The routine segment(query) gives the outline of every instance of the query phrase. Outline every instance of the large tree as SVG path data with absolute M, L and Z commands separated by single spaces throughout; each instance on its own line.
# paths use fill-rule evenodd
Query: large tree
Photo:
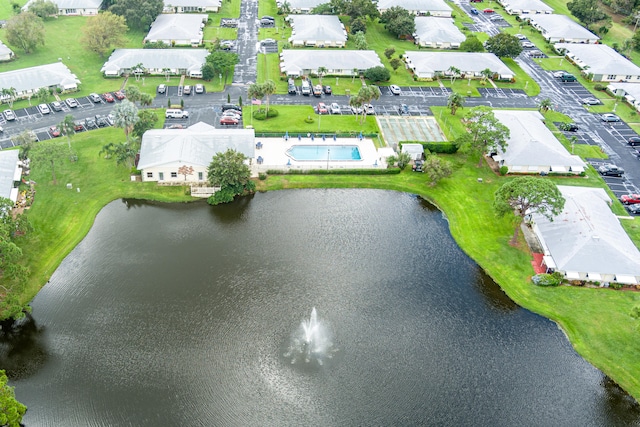
M 83 35 L 81 41 L 88 50 L 96 53 L 102 57 L 114 47 L 125 44 L 125 35 L 128 29 L 124 16 L 119 16 L 109 12 L 105 12 L 93 17 L 88 18 L 83 30 Z
M 566 4 L 566 5 L 570 12 L 584 24 L 589 25 L 593 23 L 607 19 L 608 15 L 600 9 L 599 2 L 598 0 L 574 0 Z
M 250 180 L 251 172 L 249 166 L 245 163 L 246 157 L 243 153 L 238 152 L 232 149 L 226 151 L 217 153 L 213 158 L 208 169 L 208 180 L 211 186 L 220 187 L 220 190 L 215 193 L 208 199 L 208 203 L 215 205 L 216 204 L 232 201 L 235 196 L 248 192 L 254 191 L 255 187 L 255 183 Z
M 441 158 L 434 154 L 427 155 L 427 157 L 423 165 L 423 170 L 427 177 L 429 186 L 435 186 L 438 181 L 451 175 L 453 171 L 452 165 L 450 161 Z
M 23 12 L 9 19 L 6 25 L 6 33 L 7 41 L 12 45 L 20 47 L 25 53 L 29 53 L 39 46 L 44 46 L 45 42 L 45 28 L 42 20 L 32 12 Z
M 397 37 L 404 37 L 412 35 L 415 31 L 415 16 L 407 10 L 399 6 L 392 6 L 380 15 L 380 22 L 384 24 L 386 30 Z
M 477 37 L 477 36 L 473 34 L 469 34 L 464 41 L 460 44 L 459 51 L 466 52 L 484 52 L 484 47 L 481 41 Z
M 486 43 L 486 50 L 492 53 L 499 57 L 506 57 L 515 58 L 522 52 L 523 48 L 518 38 L 508 33 L 498 33 L 498 34 L 488 39 Z
M 511 244 L 516 244 L 520 225 L 526 215 L 538 213 L 543 215 L 552 221 L 554 216 L 560 215 L 564 207 L 565 200 L 555 184 L 549 180 L 544 178 L 528 177 L 518 177 L 502 185 L 495 193 L 494 208 L 498 215 L 503 216 L 509 213 L 514 213 L 518 220 L 515 229 Z
M 0 288 L 0 300 L 9 293 L 22 287 L 28 276 L 29 270 L 21 264 L 22 256 L 22 250 L 14 242 L 14 238 L 19 234 L 25 234 L 31 227 L 25 214 L 14 215 L 12 211 L 14 203 L 9 199 L 0 196 L 0 275 L 3 279 Z M 22 307 L 16 307 L 16 311 L 24 311 Z M 0 305 L 3 311 L 7 308 Z M 2 319 L 6 318 L 2 312 Z
M 125 99 L 114 108 L 112 112 L 114 116 L 114 126 L 124 129 L 124 131 L 128 142 L 130 139 L 130 135 L 135 125 L 139 120 L 138 113 L 138 108 L 129 100 Z
M 368 85 L 360 88 L 356 96 L 357 98 L 361 100 L 363 104 L 369 104 L 373 99 L 378 100 L 381 95 L 380 89 L 376 86 Z M 363 107 L 363 112 L 360 124 L 363 124 L 365 119 L 366 119 L 367 109 Z
M 365 34 L 361 30 L 350 36 L 354 43 L 355 48 L 358 50 L 366 50 L 370 47 L 368 47 L 368 43 Z
M 270 104 L 270 96 L 276 93 L 277 88 L 275 82 L 272 80 L 268 80 L 262 84 L 262 90 L 264 95 L 266 99 L 265 105 L 266 107 L 266 116 L 268 117 L 269 108 Z
M 109 11 L 113 13 L 124 17 L 128 26 L 133 29 L 143 30 L 147 30 L 151 24 L 162 11 L 164 6 L 164 0 L 114 0 L 113 4 L 109 7 Z
M 158 116 L 155 111 L 147 109 L 138 111 L 138 121 L 134 125 L 132 132 L 133 135 L 141 139 L 144 133 L 149 130 L 153 128 L 158 121 Z
M 58 6 L 54 2 L 46 0 L 35 0 L 29 4 L 28 11 L 33 13 L 42 19 L 46 19 L 54 15 L 58 15 Z
M 61 143 L 56 140 L 50 140 L 46 141 L 42 141 L 32 146 L 29 152 L 29 156 L 33 164 L 33 168 L 43 168 L 47 166 L 51 167 L 53 185 L 57 185 L 57 180 L 55 172 L 56 165 L 63 161 L 64 157 L 68 154 L 68 150 Z
M 376 82 L 389 81 L 390 77 L 390 72 L 386 67 L 382 66 L 378 66 L 376 67 L 372 67 L 364 71 L 364 78 L 371 80 L 369 81 Z
M 16 400 L 14 389 L 15 388 L 8 385 L 8 379 L 4 370 L 0 370 L 0 426 L 17 427 L 21 426 L 22 418 L 26 411 L 27 407 Z
M 238 62 L 238 56 L 236 53 L 232 53 L 219 50 L 217 50 L 209 54 L 206 58 L 206 64 L 210 65 L 213 72 L 213 76 L 220 74 L 224 75 L 225 83 L 227 82 L 227 78 L 230 73 L 232 73 L 235 66 Z M 203 67 L 203 79 L 204 77 L 204 65 Z
M 456 92 L 452 92 L 449 96 L 447 102 L 447 106 L 450 110 L 452 115 L 455 115 L 458 109 L 464 107 L 465 99 L 462 95 Z
M 510 135 L 510 131 L 506 126 L 499 122 L 490 107 L 485 106 L 479 106 L 471 109 L 463 119 L 468 131 L 463 137 L 462 142 L 467 144 L 471 150 L 480 156 L 478 167 L 482 167 L 483 156 L 491 151 L 499 149 L 503 151 L 507 146 L 507 140 Z
M 377 0 L 330 0 L 330 5 L 331 9 L 334 13 L 333 14 L 350 16 L 352 20 L 359 18 L 376 18 L 380 16 L 377 6 Z

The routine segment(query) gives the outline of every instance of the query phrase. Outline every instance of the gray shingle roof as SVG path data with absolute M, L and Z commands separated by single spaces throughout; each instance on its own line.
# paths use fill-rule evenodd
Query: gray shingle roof
M 186 129 L 153 129 L 145 132 L 142 139 L 138 166 L 140 170 L 147 168 L 176 163 L 192 165 L 208 166 L 216 153 L 223 152 L 230 148 L 242 153 L 249 158 L 255 157 L 255 147 L 254 142 L 255 134 L 253 129 L 217 129 L 203 122 L 199 122 Z
M 287 0 L 288 4 L 289 3 L 292 10 L 303 9 L 312 9 L 321 4 L 326 3 L 326 1 L 324 0 L 293 0 L 289 1 Z
M 395 6 L 399 6 L 409 11 L 452 11 L 453 9 L 449 6 L 448 6 L 444 0 L 380 0 L 377 6 L 379 10 L 385 10 Z
M 210 52 L 205 49 L 116 49 L 102 67 L 101 72 L 111 71 L 115 72 L 122 69 L 130 69 L 140 63 L 147 69 L 162 69 L 166 68 L 175 69 L 200 70 Z
M 156 19 L 152 25 L 150 30 L 144 40 L 199 40 L 202 38 L 201 31 L 201 24 L 207 21 L 209 15 L 203 14 L 161 14 Z
M 558 43 L 554 45 L 556 49 L 563 49 L 589 67 L 587 71 L 590 73 L 608 75 L 629 75 L 636 76 L 640 75 L 640 67 L 625 58 L 617 52 L 608 46 L 601 44 L 586 44 L 564 43 Z
M 346 42 L 347 38 L 344 27 L 337 16 L 329 15 L 292 15 L 290 18 L 293 29 L 293 33 L 290 40 L 313 41 L 321 41 Z
M 57 5 L 58 9 L 98 9 L 101 7 L 103 0 L 56 0 L 53 2 Z M 22 9 L 27 11 L 30 3 L 34 0 L 29 0 Z
M 431 72 L 429 73 L 445 72 L 452 66 L 464 72 L 474 72 L 478 73 L 488 68 L 492 71 L 504 76 L 510 75 L 514 74 L 497 56 L 491 53 L 459 52 L 430 52 L 408 51 L 403 55 L 411 62 L 418 73 Z
M 416 27 L 415 32 L 416 37 L 421 42 L 461 43 L 467 38 L 455 25 L 453 19 L 438 17 L 415 17 L 415 24 Z
M 536 111 L 498 110 L 493 110 L 495 117 L 511 131 L 507 149 L 501 155 L 506 166 L 520 166 L 524 167 L 533 166 L 561 166 L 578 168 L 582 171 L 587 165 L 577 156 L 571 155 L 544 124 L 542 115 Z
M 71 86 L 75 86 L 80 83 L 76 76 L 61 62 L 54 63 L 0 73 L 0 88 L 9 88 L 13 87 L 19 93 L 29 90 L 36 90 L 42 87 L 60 86 L 62 87 Z
M 14 186 L 14 176 L 17 166 L 19 151 L 17 150 L 2 150 L 0 153 L 0 196 L 8 199 L 10 198 L 11 190 Z
M 540 0 L 502 0 L 501 2 L 505 9 L 515 10 L 538 11 L 553 11 L 553 8 L 552 8 Z
M 174 7 L 199 7 L 203 8 L 208 7 L 220 7 L 221 3 L 220 0 L 164 0 L 165 7 L 171 6 Z
M 596 40 L 600 39 L 599 37 L 577 23 L 570 18 L 564 15 L 550 14 L 541 14 L 537 15 L 523 15 L 523 18 L 527 18 L 534 22 L 540 27 L 544 29 L 545 36 L 550 38 L 567 39 L 579 39 Z
M 565 271 L 608 274 L 619 274 L 640 276 L 640 253 L 628 236 L 609 207 L 609 198 L 604 189 L 573 186 L 557 186 L 566 200 L 564 211 L 551 222 L 539 214 L 534 214 L 533 218 L 558 268 Z
M 282 61 L 287 73 L 300 73 L 304 70 L 316 70 L 320 67 L 324 67 L 330 70 L 352 70 L 356 68 L 360 70 L 365 70 L 372 67 L 382 66 L 380 59 L 374 50 L 329 50 L 287 49 L 282 51 Z

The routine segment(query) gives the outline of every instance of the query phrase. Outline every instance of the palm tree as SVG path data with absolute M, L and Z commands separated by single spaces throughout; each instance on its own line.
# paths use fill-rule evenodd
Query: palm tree
M 451 83 L 453 84 L 456 78 L 460 75 L 461 71 L 461 70 L 451 65 L 447 71 L 451 73 Z
M 552 108 L 552 102 L 550 98 L 546 98 L 542 100 L 541 100 L 538 106 L 539 110 L 543 113 L 547 112 L 548 111 Z
M 353 75 L 352 83 L 354 83 L 355 79 L 355 78 L 359 73 L 359 69 L 357 68 L 353 68 L 352 73 L 353 71 L 352 77 Z
M 165 75 L 167 82 L 170 80 L 171 69 L 169 68 L 163 68 L 162 70 Z
M 482 79 L 482 84 L 484 84 L 488 78 L 489 80 L 493 74 L 493 73 L 490 68 L 485 68 L 485 69 L 481 71 Z
M 364 104 L 368 104 L 374 99 L 379 99 L 381 95 L 380 89 L 376 86 L 367 85 L 369 86 L 363 86 L 358 92 L 357 96 Z M 367 109 L 363 107 L 363 113 L 360 124 L 363 124 L 365 119 L 366 119 Z
M 49 89 L 45 87 L 40 87 L 36 93 L 36 97 L 41 103 L 45 103 L 47 102 L 50 95 L 51 94 Z
M 350 97 L 349 104 L 352 108 L 353 107 L 356 119 L 357 121 L 358 119 L 358 111 L 362 106 L 363 102 L 364 102 L 362 98 L 359 96 L 360 92 L 358 92 L 358 95 Z
M 252 83 L 249 87 L 247 91 L 247 96 L 251 99 L 261 99 L 263 98 L 265 94 L 263 85 L 256 83 Z M 251 102 L 251 108 L 250 106 L 251 112 L 251 120 L 252 122 L 253 114 L 253 102 Z
M 144 73 L 144 65 L 141 63 L 139 63 L 137 64 L 131 68 L 135 77 L 136 81 L 139 81 L 140 76 Z
M 9 103 L 9 107 L 13 109 L 13 103 L 14 103 L 17 92 L 15 88 L 11 87 L 12 88 L 4 88 L 2 89 L 2 93 L 3 97 L 8 96 Z
M 266 98 L 266 117 L 268 117 L 270 96 L 276 93 L 277 88 L 275 82 L 272 80 L 267 80 L 262 86 L 263 93 Z
M 322 80 L 323 76 L 327 73 L 328 69 L 326 67 L 322 66 L 318 67 L 317 71 L 319 78 L 319 84 L 322 85 Z
M 114 119 L 114 126 L 123 128 L 128 143 L 130 140 L 130 134 L 136 122 L 139 120 L 137 107 L 130 101 L 125 99 L 113 109 Z
M 71 151 L 71 136 L 75 134 L 75 128 L 74 117 L 70 114 L 66 114 L 62 122 L 58 125 L 60 133 L 66 137 L 68 141 L 69 151 Z
M 452 115 L 456 115 L 457 109 L 465 107 L 464 106 L 465 99 L 461 94 L 454 92 L 452 92 L 448 98 L 447 107 L 450 108 Z

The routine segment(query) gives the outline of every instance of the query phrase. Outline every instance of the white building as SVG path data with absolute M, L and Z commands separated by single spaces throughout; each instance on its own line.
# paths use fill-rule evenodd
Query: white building
M 508 174 L 551 174 L 555 173 L 568 174 L 579 174 L 585 171 L 586 166 L 579 156 L 570 154 L 543 122 L 544 118 L 538 111 L 498 110 L 493 110 L 495 117 L 510 130 L 510 134 L 505 151 L 500 151 L 491 157 L 501 166 L 508 166 Z
M 14 58 L 14 52 L 1 41 L 0 42 L 0 61 L 8 61 Z
M 221 0 L 164 0 L 164 4 L 163 13 L 189 13 L 218 12 L 221 5 Z
M 17 200 L 19 191 L 18 187 L 22 174 L 22 169 L 19 164 L 19 150 L 15 149 L 11 150 L 0 150 L 0 197 L 9 199 L 15 203 Z
M 327 70 L 326 75 L 339 76 L 350 76 L 354 75 L 354 70 L 358 70 L 356 74 L 363 72 L 367 69 L 383 65 L 375 51 L 371 50 L 343 50 L 337 51 L 294 49 L 287 49 L 282 51 L 280 68 L 282 73 L 288 76 L 297 77 L 305 75 L 316 74 L 319 67 L 325 67 Z
M 288 5 L 291 13 L 298 14 L 306 14 L 310 13 L 313 9 L 321 4 L 328 3 L 324 0 L 276 0 L 276 6 L 281 7 L 285 1 Z
M 596 43 L 600 38 L 565 15 L 549 14 L 541 15 L 522 15 L 521 19 L 530 21 L 532 26 L 541 32 L 544 38 L 551 43 Z
M 97 15 L 102 8 L 103 0 L 55 0 L 54 2 L 58 8 L 58 15 L 75 16 L 73 15 L 88 16 Z M 27 11 L 30 5 L 35 0 L 29 0 L 22 9 L 23 11 Z
M 158 75 L 165 75 L 165 69 L 169 69 L 170 75 L 184 75 L 194 78 L 201 78 L 202 74 L 201 70 L 210 52 L 205 49 L 116 49 L 102 67 L 101 72 L 108 77 L 114 77 L 132 73 L 139 64 L 142 64 L 145 74 Z
M 450 68 L 453 67 L 459 69 L 461 78 L 482 78 L 482 70 L 489 69 L 494 73 L 498 75 L 500 79 L 508 80 L 514 78 L 514 72 L 507 67 L 497 56 L 491 53 L 459 52 L 426 52 L 406 51 L 404 57 L 407 67 L 412 70 L 417 78 L 427 80 L 433 79 L 437 77 L 447 77 L 451 75 Z
M 582 280 L 594 282 L 616 282 L 624 284 L 640 284 L 640 253 L 620 224 L 619 220 L 610 209 L 611 200 L 604 189 L 574 186 L 557 186 L 566 201 L 563 212 L 550 221 L 541 214 L 532 214 L 533 228 L 544 250 L 544 262 L 548 268 L 561 272 L 568 280 Z
M 459 48 L 460 44 L 467 38 L 455 25 L 453 19 L 446 18 L 417 16 L 415 19 L 415 31 L 414 35 L 415 43 L 421 47 L 446 49 Z
M 288 18 L 292 28 L 292 34 L 289 40 L 293 47 L 301 47 L 305 46 L 316 47 L 345 47 L 347 39 L 347 33 L 344 26 L 340 21 L 338 17 L 333 15 L 292 15 Z
M 27 98 L 34 95 L 41 88 L 45 88 L 55 90 L 59 89 L 66 92 L 78 90 L 79 79 L 61 62 L 54 63 L 0 73 L 0 89 L 5 88 L 5 89 L 14 88 L 16 91 L 16 98 Z
M 550 14 L 553 14 L 553 9 L 542 1 L 540 0 L 497 0 L 503 6 L 505 11 L 509 14 L 514 15 Z
M 608 46 L 603 44 L 589 44 L 557 43 L 554 46 L 557 51 L 564 54 L 581 69 L 583 74 L 592 81 L 603 82 L 640 82 L 640 67 L 639 67 Z
M 209 16 L 205 14 L 162 14 L 157 17 L 144 41 L 145 43 L 149 42 L 153 43 L 161 41 L 170 46 L 200 46 L 203 41 L 203 31 Z
M 207 170 L 215 154 L 232 149 L 243 154 L 249 159 L 255 158 L 254 129 L 218 129 L 203 122 L 199 122 L 185 129 L 153 129 L 144 133 L 141 143 L 140 156 L 137 168 L 142 171 L 142 180 L 158 182 L 179 182 L 202 183 L 207 182 Z M 183 166 L 194 168 L 192 173 L 185 176 L 178 171 Z
M 615 82 L 607 85 L 607 90 L 611 95 L 623 97 L 624 100 L 631 105 L 636 108 L 636 110 L 640 112 L 640 83 L 635 83 Z
M 451 17 L 453 9 L 443 0 L 380 0 L 377 4 L 378 9 L 381 13 L 389 9 L 394 6 L 399 6 L 416 15 L 423 16 Z

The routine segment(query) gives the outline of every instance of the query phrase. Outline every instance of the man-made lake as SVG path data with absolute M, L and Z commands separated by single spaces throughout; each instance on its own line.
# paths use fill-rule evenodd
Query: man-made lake
M 442 214 L 422 199 L 407 194 L 373 190 L 293 190 L 259 194 L 227 206 L 211 207 L 205 204 L 157 204 L 120 200 L 105 206 L 85 240 L 70 254 L 33 302 L 33 321 L 25 324 L 22 332 L 3 340 L 0 363 L 8 370 L 18 398 L 27 405 L 26 426 L 341 426 L 488 425 L 590 426 L 633 425 L 640 422 L 639 406 L 601 373 L 576 354 L 556 324 L 516 306 L 453 242 Z M 292 338 L 313 307 L 331 342 L 320 364 L 314 354 L 308 362 L 291 357 Z

